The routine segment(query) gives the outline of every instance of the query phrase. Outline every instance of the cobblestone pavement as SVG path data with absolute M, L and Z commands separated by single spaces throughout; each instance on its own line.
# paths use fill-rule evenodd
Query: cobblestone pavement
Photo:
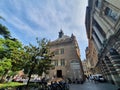
M 102 83 L 98 82 L 100 83 L 88 82 L 83 83 L 85 84 L 70 84 L 70 90 L 118 90 L 118 87 L 109 83 Z

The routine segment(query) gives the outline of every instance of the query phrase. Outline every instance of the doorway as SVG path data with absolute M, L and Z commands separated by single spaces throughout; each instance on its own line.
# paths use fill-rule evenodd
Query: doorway
M 62 77 L 62 70 L 57 70 L 57 77 Z

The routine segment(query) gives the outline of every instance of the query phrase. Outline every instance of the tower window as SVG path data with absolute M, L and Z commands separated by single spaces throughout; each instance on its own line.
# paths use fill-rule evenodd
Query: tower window
M 60 52 L 62 53 L 60 54 L 64 54 L 64 48 L 61 48 Z

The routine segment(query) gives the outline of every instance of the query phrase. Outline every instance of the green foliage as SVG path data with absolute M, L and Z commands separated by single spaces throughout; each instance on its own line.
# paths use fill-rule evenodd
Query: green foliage
M 48 73 L 48 70 L 52 67 L 51 63 L 51 59 L 53 55 L 54 54 L 50 52 L 48 45 L 48 40 L 44 39 L 40 40 L 39 41 L 37 37 L 37 46 L 35 46 L 31 44 L 28 45 L 30 46 L 26 46 L 23 48 L 21 43 L 16 39 L 15 38 L 11 38 L 11 37 L 10 33 L 6 27 L 1 24 L 0 25 L 0 35 L 4 37 L 5 38 L 0 38 L 0 75 L 2 75 L 1 81 L 2 79 L 6 74 L 12 75 L 16 74 L 14 72 L 24 69 L 25 74 L 26 73 L 29 73 L 29 76 L 31 76 L 31 74 L 35 74 L 42 75 L 43 72 Z
M 4 82 L 2 81 L 6 75 L 8 75 L 12 76 L 16 74 L 16 72 L 23 69 L 25 63 L 25 59 L 24 58 L 26 54 L 24 51 L 23 47 L 22 49 L 22 45 L 18 40 L 14 40 L 8 39 L 0 38 L 0 74 L 1 78 L 0 82 Z
M 12 56 L 10 56 L 13 50 L 20 50 L 18 49 L 22 47 L 20 46 L 22 46 L 20 42 L 16 41 L 13 41 L 9 39 L 4 39 L 0 38 L 0 58 L 2 58 L 6 57 L 10 58 Z
M 12 70 L 14 71 L 22 69 L 22 66 L 24 62 L 24 55 L 25 53 L 23 48 L 22 50 L 22 45 L 19 41 L 15 41 L 8 39 L 2 39 L 1 37 L 0 42 L 0 57 L 1 59 L 5 57 L 11 59 L 12 66 Z
M 15 71 L 9 70 L 7 74 L 7 76 L 14 76 L 19 73 L 17 72 L 19 71 Z
M 15 87 L 25 85 L 23 83 L 13 82 L 7 82 L 9 83 L 0 84 L 0 90 L 2 88 Z
M 5 20 L 1 15 L 0 18 L 1 19 L 5 21 Z
M 6 27 L 1 24 L 0 25 L 0 35 L 1 35 L 5 38 L 10 38 L 11 37 L 10 33 Z
M 11 59 L 3 58 L 0 62 L 0 75 L 4 74 L 4 72 L 10 70 L 12 66 Z
M 29 83 L 32 73 L 33 74 L 35 74 L 42 75 L 43 71 L 44 73 L 48 73 L 47 71 L 49 70 L 52 65 L 51 64 L 51 59 L 53 55 L 54 54 L 50 53 L 50 51 L 48 47 L 48 39 L 47 41 L 44 37 L 44 39 L 40 40 L 37 39 L 37 44 L 39 45 L 35 46 L 31 44 L 29 46 L 25 46 L 25 48 L 24 48 L 26 52 L 28 58 L 26 58 L 26 64 L 24 68 L 24 72 L 27 73 L 28 73 L 28 77 L 29 77 L 27 84 L 28 87 Z
M 10 75 L 14 75 L 17 71 L 22 70 L 25 65 L 23 64 L 25 64 L 25 60 L 28 55 L 27 54 L 24 50 L 24 48 L 22 48 L 22 44 L 16 39 L 15 38 L 11 38 L 11 37 L 10 33 L 6 27 L 1 24 L 0 25 L 0 35 L 4 37 L 5 38 L 0 38 L 0 76 L 1 78 L 0 83 L 3 78 L 4 80 L 4 78 L 6 74 Z M 0 15 L 0 19 L 4 19 L 1 17 Z
M 24 69 L 27 74 L 30 70 L 33 65 L 34 71 L 33 69 L 32 74 L 35 74 L 42 75 L 43 72 L 48 73 L 47 71 L 49 70 L 52 65 L 51 64 L 51 59 L 53 55 L 50 51 L 48 47 L 48 39 L 47 41 L 44 37 L 44 39 L 40 40 L 37 39 L 37 42 L 38 46 L 33 46 L 31 43 L 29 46 L 25 46 L 25 50 L 28 55 L 29 58 L 27 60 L 26 65 Z

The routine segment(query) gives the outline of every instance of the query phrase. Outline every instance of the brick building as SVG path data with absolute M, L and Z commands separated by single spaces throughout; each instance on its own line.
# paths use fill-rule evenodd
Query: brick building
M 50 42 L 50 49 L 53 53 L 54 52 L 55 55 L 52 60 L 52 64 L 56 67 L 54 69 L 50 70 L 50 77 L 54 76 L 58 77 L 69 78 L 73 79 L 78 78 L 78 79 L 83 77 L 83 72 L 81 64 L 80 54 L 78 44 L 75 36 L 72 33 L 71 37 L 66 35 L 65 36 L 62 30 L 59 33 L 59 35 L 58 39 L 57 39 L 54 41 Z

